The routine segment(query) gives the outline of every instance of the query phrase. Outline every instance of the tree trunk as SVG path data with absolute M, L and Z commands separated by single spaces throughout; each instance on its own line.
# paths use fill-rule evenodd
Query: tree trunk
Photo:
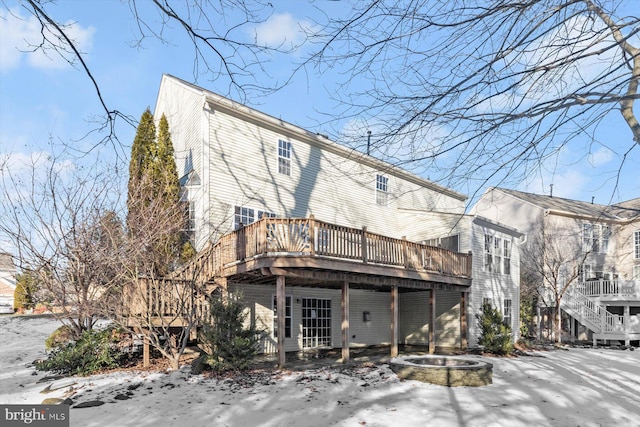
M 561 315 L 560 300 L 556 300 L 555 310 L 554 317 L 554 321 L 556 340 L 555 338 L 556 343 L 561 344 L 562 342 L 562 337 L 561 333 L 562 329 L 561 324 Z

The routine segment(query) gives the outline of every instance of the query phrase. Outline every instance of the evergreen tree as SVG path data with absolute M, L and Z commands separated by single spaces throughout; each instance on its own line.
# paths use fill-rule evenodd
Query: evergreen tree
M 179 202 L 180 194 L 180 187 L 176 164 L 174 156 L 174 150 L 170 135 L 168 122 L 164 113 L 159 122 L 157 143 L 155 169 L 154 174 L 154 182 L 156 189 L 156 197 L 162 197 L 167 203 L 167 205 L 174 205 Z
M 142 255 L 147 265 L 143 270 L 158 276 L 166 275 L 174 266 L 182 260 L 183 245 L 187 239 L 182 231 L 186 220 L 180 201 L 180 186 L 168 122 L 163 113 L 156 130 L 154 118 L 149 109 L 143 112 L 133 144 L 129 169 L 128 208 L 127 225 L 130 235 L 146 248 Z M 169 219 L 174 226 L 166 226 L 151 235 L 149 229 L 157 229 L 156 225 Z
M 205 363 L 215 370 L 247 370 L 258 351 L 258 344 L 264 332 L 253 324 L 248 325 L 246 321 L 248 314 L 243 303 L 243 297 L 240 292 L 234 295 L 230 294 L 225 298 L 218 294 L 214 294 L 210 299 L 210 320 L 204 323 L 200 333 L 200 337 L 206 350 Z
M 139 208 L 139 204 L 143 204 L 148 197 L 151 197 L 148 186 L 153 182 L 152 176 L 154 160 L 156 153 L 156 130 L 153 116 L 148 107 L 142 114 L 133 143 L 129 168 L 129 176 L 127 206 L 129 214 L 127 223 L 133 217 Z
M 29 309 L 34 307 L 35 303 L 35 295 L 37 288 L 36 281 L 34 275 L 28 272 L 17 275 L 16 286 L 14 293 L 14 309 L 18 310 L 21 309 Z
M 480 331 L 479 345 L 484 346 L 485 350 L 491 353 L 502 355 L 506 355 L 511 353 L 513 349 L 512 332 L 510 325 L 504 323 L 502 314 L 499 310 L 495 308 L 489 303 L 483 303 L 481 314 L 476 315 Z

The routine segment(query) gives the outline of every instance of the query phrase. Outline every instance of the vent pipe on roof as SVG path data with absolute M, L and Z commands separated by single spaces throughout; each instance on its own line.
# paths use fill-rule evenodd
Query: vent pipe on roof
M 550 197 L 553 197 L 553 184 L 550 184 Z
M 592 196 L 592 199 L 591 204 L 594 204 L 594 200 L 595 196 Z
M 371 135 L 371 131 L 369 130 L 367 131 L 368 135 L 367 146 L 367 150 L 366 154 L 369 155 L 370 155 L 370 147 Z

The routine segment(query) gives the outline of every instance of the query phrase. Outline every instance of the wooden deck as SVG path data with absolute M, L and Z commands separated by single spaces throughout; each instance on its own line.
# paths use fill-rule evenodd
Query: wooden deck
M 429 281 L 464 286 L 471 285 L 471 254 L 458 253 L 444 249 L 368 232 L 366 227 L 359 229 L 341 226 L 309 218 L 265 218 L 223 236 L 218 242 L 207 245 L 190 264 L 174 272 L 170 278 L 181 280 L 194 280 L 199 284 L 204 284 L 216 277 L 228 277 L 253 271 L 268 275 L 275 274 L 264 269 L 286 269 L 278 272 L 291 274 L 292 269 L 306 269 L 315 271 L 336 272 L 381 276 L 406 280 Z
M 276 286 L 278 312 L 284 312 L 285 282 L 289 285 L 330 287 L 342 289 L 343 360 L 349 360 L 349 288 L 355 286 L 391 292 L 392 356 L 397 354 L 398 320 L 398 291 L 429 290 L 430 319 L 429 346 L 431 352 L 435 349 L 436 308 L 435 292 L 439 290 L 459 291 L 461 296 L 461 346 L 466 346 L 466 294 L 470 291 L 472 259 L 471 255 L 368 232 L 366 228 L 359 229 L 340 226 L 311 218 L 265 218 L 223 236 L 217 242 L 208 244 L 193 261 L 164 278 L 158 279 L 145 278 L 139 281 L 125 304 L 129 311 L 131 325 L 143 327 L 172 327 L 188 324 L 197 326 L 208 314 L 207 296 L 216 288 L 225 288 L 228 283 L 267 283 Z M 279 363 L 284 364 L 284 336 L 278 336 Z M 280 316 L 278 328 L 283 331 L 285 316 Z

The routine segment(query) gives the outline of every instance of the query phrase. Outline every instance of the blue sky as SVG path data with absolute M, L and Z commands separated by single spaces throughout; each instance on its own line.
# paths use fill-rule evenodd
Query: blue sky
M 4 3 L 19 20 L 0 7 L 0 155 L 10 155 L 15 163 L 35 152 L 56 151 L 63 142 L 84 151 L 100 140 L 100 133 L 86 134 L 93 129 L 103 113 L 91 82 L 83 72 L 71 66 L 52 52 L 50 57 L 29 51 L 26 41 L 37 42 L 39 29 L 16 0 Z M 153 109 L 162 73 L 168 73 L 226 96 L 228 86 L 224 78 L 214 81 L 194 69 L 192 44 L 175 28 L 166 30 L 167 44 L 148 37 L 138 46 L 132 46 L 139 38 L 129 5 L 117 1 L 99 0 L 88 1 L 66 0 L 49 6 L 47 10 L 57 21 L 74 24 L 71 32 L 86 55 L 87 62 L 101 88 L 107 106 L 138 119 L 147 106 Z M 598 203 L 618 202 L 640 196 L 640 148 L 631 150 L 623 166 L 617 189 L 614 184 L 620 161 L 605 145 L 623 152 L 634 146 L 629 131 L 621 118 L 611 114 L 596 136 L 589 155 L 578 157 L 569 148 L 519 184 L 516 189 L 549 194 L 549 184 L 554 184 L 554 195 L 588 201 L 593 197 Z M 321 112 L 332 111 L 328 94 L 335 90 L 336 70 L 323 70 L 322 74 L 298 73 L 291 84 L 284 89 L 268 96 L 254 96 L 247 99 L 250 106 L 315 132 L 331 133 L 321 125 L 324 118 Z M 329 13 L 344 13 L 345 4 L 319 0 L 311 6 L 295 1 L 273 1 L 274 13 L 266 23 L 242 31 L 247 39 L 254 36 L 266 43 L 296 44 L 302 40 L 299 28 L 312 25 L 310 18 L 319 14 L 319 8 Z M 274 55 L 267 66 L 267 85 L 283 81 L 306 51 L 298 49 L 288 55 Z M 122 146 L 104 145 L 91 153 L 111 162 L 115 149 L 122 160 L 127 154 L 136 129 L 121 121 L 116 130 Z M 151 22 L 158 22 L 149 3 L 140 2 L 140 12 Z M 454 188 L 466 195 L 478 190 L 473 181 Z

